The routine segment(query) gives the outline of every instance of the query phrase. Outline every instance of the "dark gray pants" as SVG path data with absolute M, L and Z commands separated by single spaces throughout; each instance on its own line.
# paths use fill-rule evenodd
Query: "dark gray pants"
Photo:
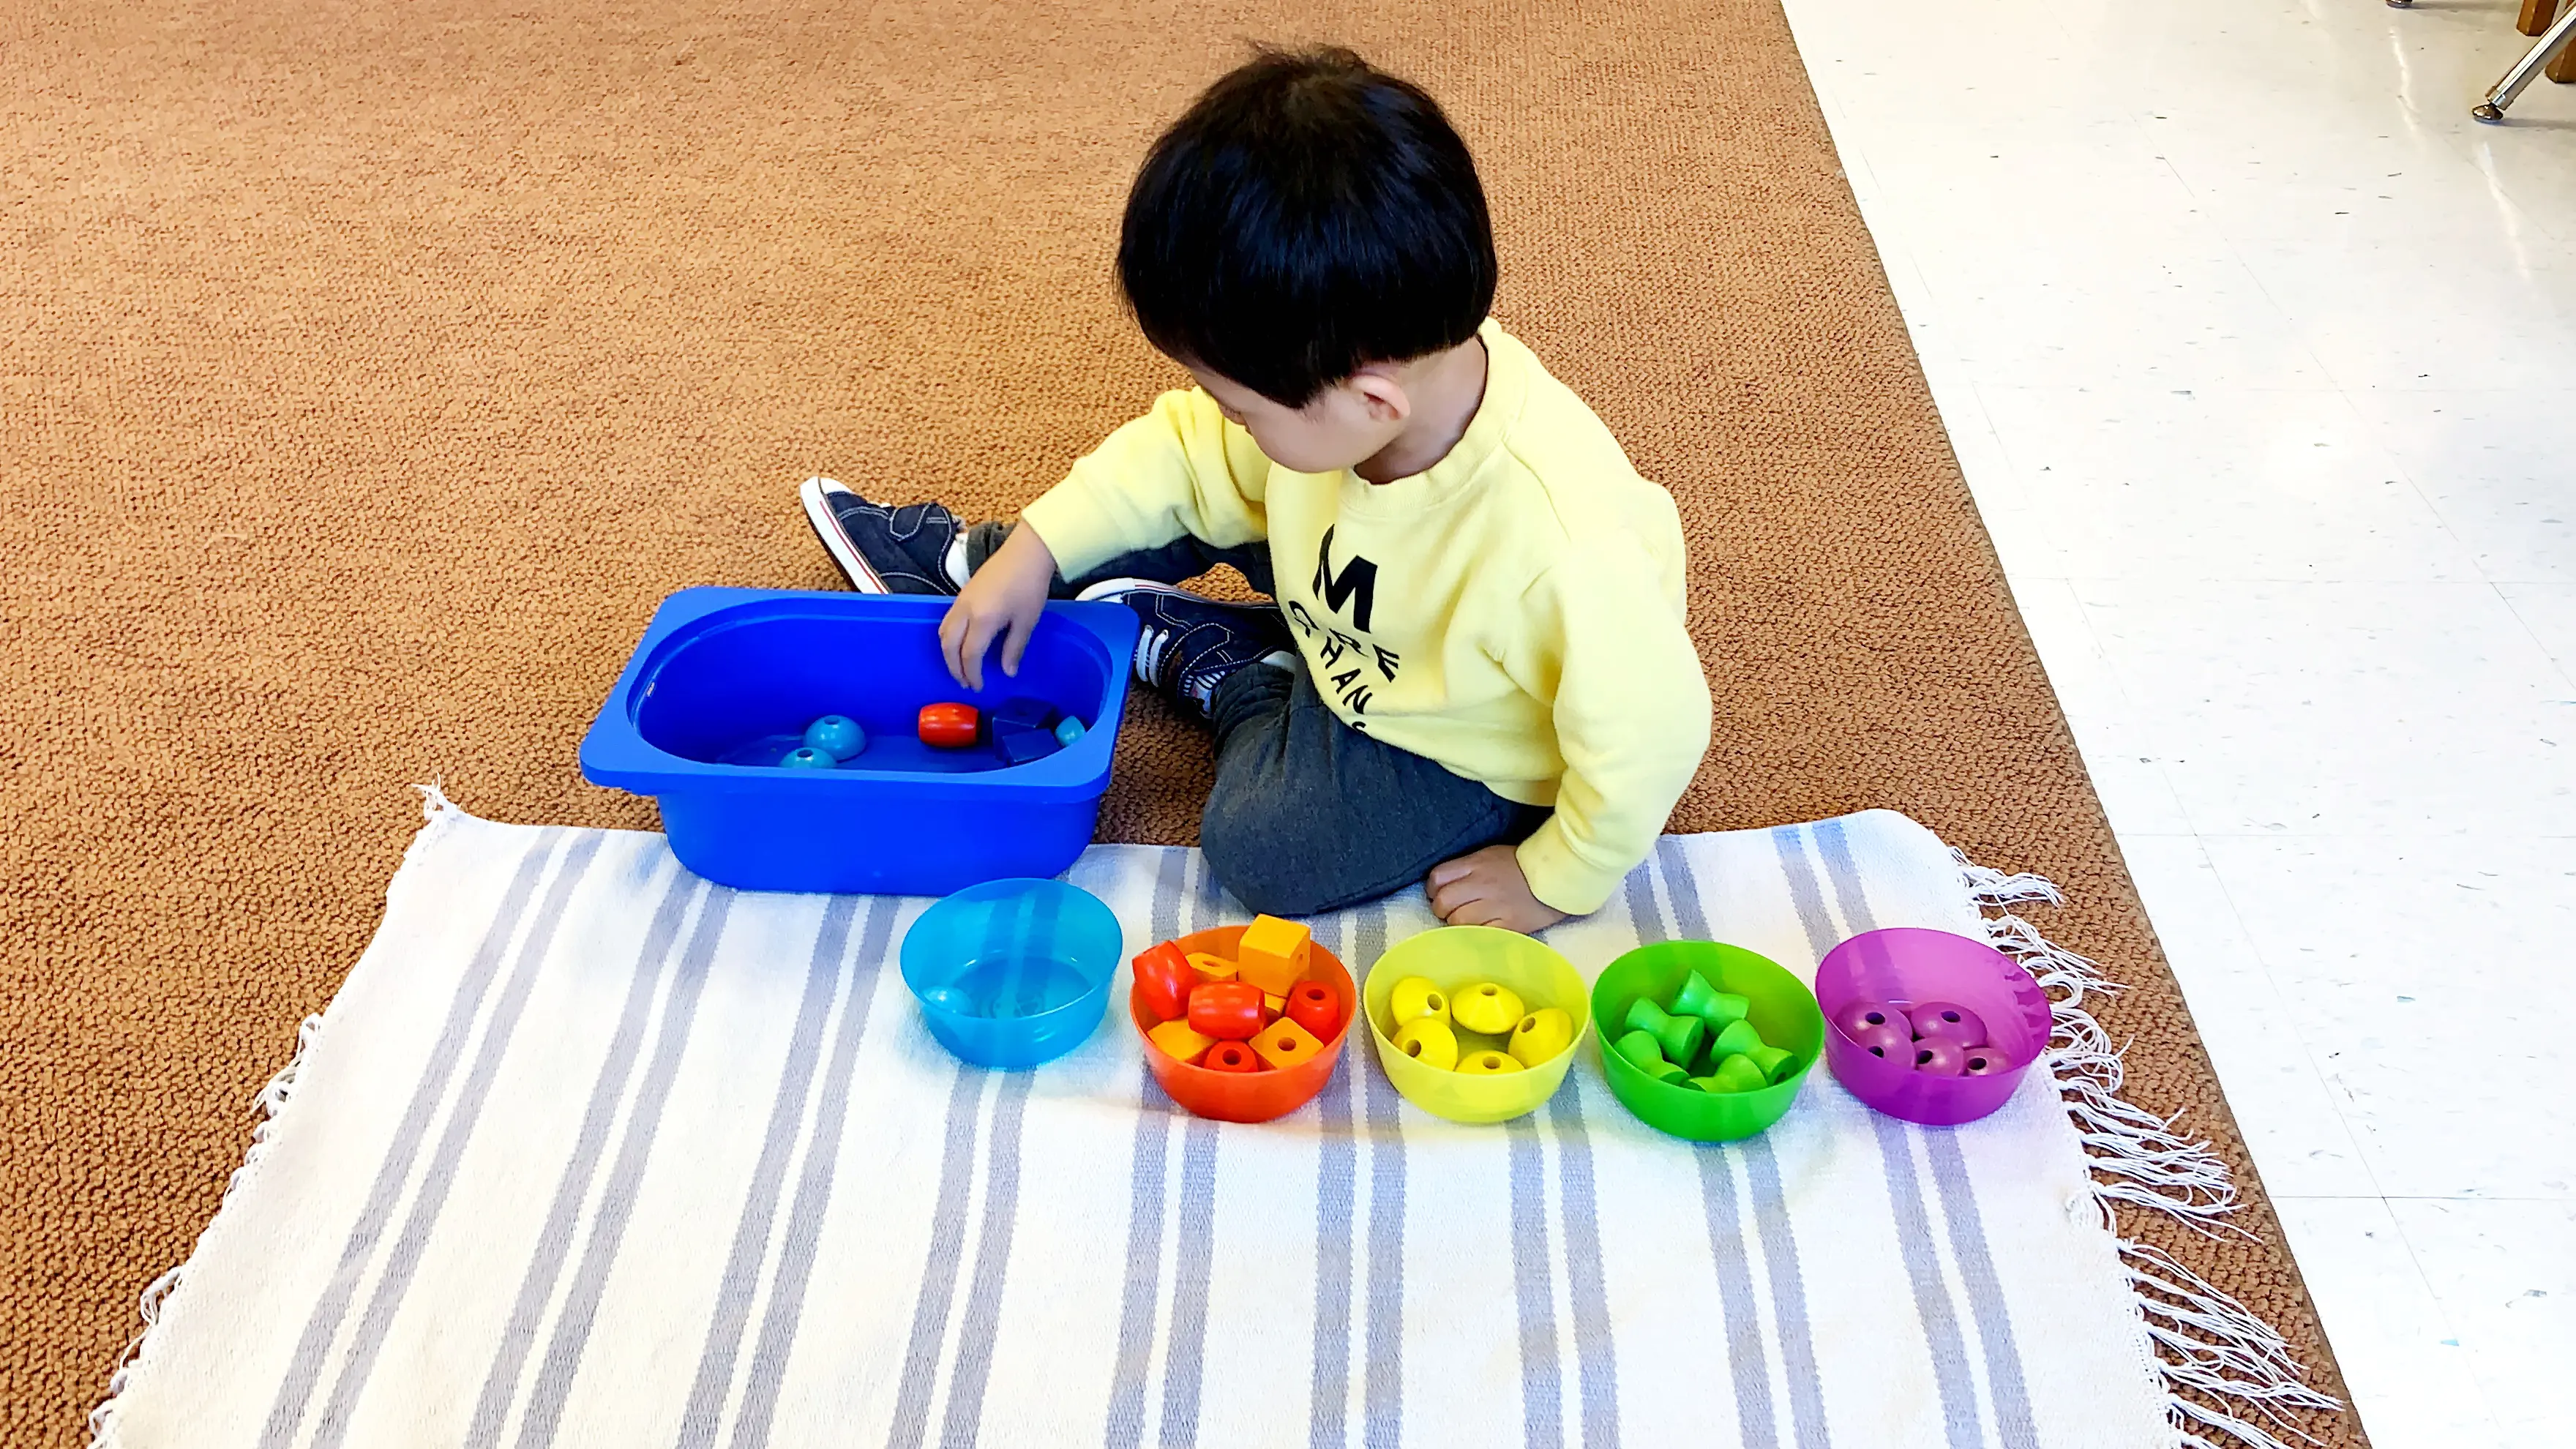
M 1202 816 L 1201 846 L 1217 878 L 1242 904 L 1256 911 L 1287 916 L 1317 915 L 1418 885 L 1434 866 L 1488 845 L 1521 841 L 1549 816 L 1547 809 L 1515 803 L 1418 755 L 1387 745 L 1342 723 L 1316 690 L 1301 661 L 1292 669 L 1251 665 L 1226 678 L 1211 700 L 1217 746 L 1216 781 Z M 1056 598 L 1108 578 L 1138 578 L 1177 584 L 1222 563 L 1234 566 L 1265 594 L 1273 585 L 1266 547 L 1216 549 L 1186 537 L 1162 548 L 1125 555 L 1074 581 L 1057 580 Z M 1006 535 L 1006 525 L 986 523 L 969 534 L 969 567 L 980 566 Z

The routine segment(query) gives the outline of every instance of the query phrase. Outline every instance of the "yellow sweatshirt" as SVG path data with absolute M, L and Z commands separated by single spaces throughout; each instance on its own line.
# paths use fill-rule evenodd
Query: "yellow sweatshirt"
M 1516 855 L 1536 897 L 1559 911 L 1593 912 L 1650 850 L 1708 745 L 1712 703 L 1683 618 L 1684 550 L 1675 507 L 1667 492 L 1639 476 L 1602 422 L 1522 345 L 1489 320 L 1480 331 L 1490 359 L 1483 400 L 1462 439 L 1427 472 L 1375 485 L 1349 472 L 1298 474 L 1274 465 L 1202 390 L 1167 392 L 1147 415 L 1121 427 L 1021 516 L 1051 548 L 1065 577 L 1078 577 L 1124 552 L 1163 545 L 1186 533 L 1221 547 L 1267 539 L 1278 595 L 1316 686 L 1344 723 L 1484 784 L 1506 798 L 1555 810 Z

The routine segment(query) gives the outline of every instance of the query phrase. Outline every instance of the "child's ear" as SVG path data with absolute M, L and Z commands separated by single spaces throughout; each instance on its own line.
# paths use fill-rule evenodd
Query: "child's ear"
M 1372 421 L 1383 423 L 1402 423 L 1410 418 L 1411 400 L 1402 385 L 1388 374 L 1365 368 L 1353 376 L 1347 384 L 1366 408 Z

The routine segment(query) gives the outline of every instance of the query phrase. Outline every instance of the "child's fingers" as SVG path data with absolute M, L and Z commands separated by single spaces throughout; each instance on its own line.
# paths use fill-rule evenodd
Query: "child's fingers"
M 1011 620 L 1004 633 L 1001 664 L 1005 675 L 1016 678 L 1028 642 L 1033 632 L 1035 617 L 1022 617 Z
M 1452 919 L 1454 913 L 1471 904 L 1486 899 L 1489 893 L 1483 881 L 1471 873 L 1464 873 L 1435 888 L 1431 893 L 1431 903 L 1436 915 L 1453 924 L 1463 923 Z
M 962 657 L 962 643 L 969 623 L 960 605 L 953 604 L 943 616 L 937 632 L 943 663 L 954 680 L 963 685 L 968 683 Z

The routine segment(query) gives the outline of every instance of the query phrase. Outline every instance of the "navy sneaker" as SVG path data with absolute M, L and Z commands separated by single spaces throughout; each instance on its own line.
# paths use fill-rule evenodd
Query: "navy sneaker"
M 835 480 L 816 476 L 805 481 L 800 490 L 804 511 L 817 537 L 859 593 L 957 595 L 964 581 L 963 524 L 943 505 L 927 503 L 890 507 L 872 504 Z
M 1211 718 L 1213 693 L 1222 681 L 1244 667 L 1265 661 L 1285 667 L 1293 662 L 1294 641 L 1276 605 L 1222 603 L 1174 586 L 1138 579 L 1110 579 L 1087 587 L 1078 594 L 1081 599 L 1124 603 L 1138 614 L 1143 625 L 1133 662 L 1137 679 L 1183 703 L 1203 720 Z

